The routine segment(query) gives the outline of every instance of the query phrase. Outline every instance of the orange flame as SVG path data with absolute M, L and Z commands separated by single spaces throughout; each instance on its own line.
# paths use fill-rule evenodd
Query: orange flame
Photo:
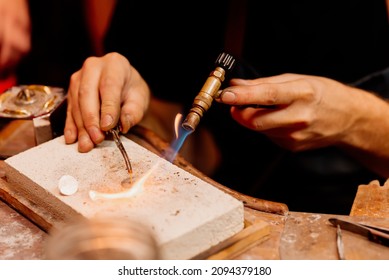
M 182 120 L 183 115 L 180 113 L 178 113 L 175 118 L 174 124 L 175 134 L 176 139 L 178 138 L 179 132 L 179 127 Z
M 89 191 L 89 196 L 92 200 L 105 199 L 111 199 L 128 198 L 133 197 L 142 192 L 144 187 L 145 183 L 155 169 L 157 168 L 158 164 L 156 164 L 137 181 L 127 190 L 125 191 L 114 193 L 108 193 L 100 192 L 92 190 Z
M 113 193 L 108 193 L 100 192 L 92 190 L 89 191 L 89 196 L 92 200 L 105 199 L 111 199 L 128 198 L 133 197 L 142 192 L 145 183 L 155 169 L 157 168 L 158 164 L 156 164 L 137 181 L 133 183 L 133 185 L 125 191 Z M 182 120 L 183 115 L 180 113 L 178 113 L 175 118 L 174 122 L 175 136 L 177 140 L 179 136 L 179 130 L 180 124 Z

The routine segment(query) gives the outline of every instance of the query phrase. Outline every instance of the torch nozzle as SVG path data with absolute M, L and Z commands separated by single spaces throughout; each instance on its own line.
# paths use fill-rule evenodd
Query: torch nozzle
M 193 132 L 196 128 L 200 121 L 201 116 L 197 113 L 192 111 L 190 111 L 186 117 L 183 123 L 182 122 L 182 127 L 187 131 Z
M 228 70 L 229 72 L 233 67 L 235 63 L 235 59 L 230 55 L 225 53 L 221 53 L 218 57 L 216 61 L 216 69 L 211 72 L 205 83 L 200 91 L 194 100 L 191 108 L 188 114 L 182 124 L 183 128 L 188 131 L 194 131 L 197 127 L 203 115 L 210 107 L 215 97 L 217 97 L 219 89 L 224 81 Z

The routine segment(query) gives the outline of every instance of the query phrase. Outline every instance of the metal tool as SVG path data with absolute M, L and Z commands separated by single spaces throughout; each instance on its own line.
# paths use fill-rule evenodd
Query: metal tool
M 224 81 L 227 73 L 232 70 L 235 64 L 235 60 L 232 56 L 228 54 L 223 52 L 218 57 L 215 63 L 217 68 L 211 72 L 205 83 L 200 91 L 193 101 L 192 107 L 189 112 L 182 124 L 183 128 L 188 131 L 194 131 L 199 123 L 201 118 L 205 112 L 209 109 L 211 105 L 213 100 L 218 96 L 218 92 L 220 87 Z
M 126 168 L 129 174 L 131 179 L 132 179 L 132 168 L 131 163 L 129 159 L 129 157 L 124 147 L 120 138 L 121 125 L 118 125 L 108 131 L 112 134 L 114 140 L 122 155 L 126 165 Z
M 342 233 L 340 225 L 338 223 L 337 228 L 337 248 L 340 261 L 341 260 L 345 260 L 344 246 L 342 238 Z
M 371 241 L 381 244 L 385 246 L 389 246 L 389 229 L 376 227 L 359 223 L 355 223 L 335 218 L 330 218 L 329 221 L 331 224 L 337 227 L 339 225 L 343 230 L 347 230 L 361 235 L 367 238 Z
M 0 117 L 4 118 L 19 119 L 31 119 L 50 113 L 66 99 L 66 95 L 63 88 L 51 87 L 43 85 L 27 85 L 25 86 L 15 86 L 7 90 L 0 95 Z
M 65 91 L 63 88 L 40 85 L 21 85 L 12 87 L 0 94 L 0 119 L 15 119 L 32 120 L 35 137 L 35 144 L 37 145 L 41 144 L 58 136 L 63 134 L 64 125 L 65 123 L 67 98 Z

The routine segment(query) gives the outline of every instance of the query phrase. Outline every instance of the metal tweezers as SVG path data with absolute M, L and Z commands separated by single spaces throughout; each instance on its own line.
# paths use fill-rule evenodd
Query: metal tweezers
M 389 229 L 378 227 L 376 227 L 360 223 L 355 223 L 335 218 L 331 218 L 330 217 L 329 222 L 336 227 L 340 227 L 341 229 L 353 232 L 361 235 L 367 238 L 371 241 L 374 242 L 381 244 L 385 246 L 389 246 Z
M 125 162 L 126 168 L 131 177 L 132 177 L 132 168 L 131 163 L 129 159 L 129 157 L 123 145 L 119 135 L 121 128 L 120 130 L 120 125 L 117 125 L 117 126 L 109 130 L 111 131 L 108 131 L 112 134 L 114 141 L 119 149 L 122 155 Z

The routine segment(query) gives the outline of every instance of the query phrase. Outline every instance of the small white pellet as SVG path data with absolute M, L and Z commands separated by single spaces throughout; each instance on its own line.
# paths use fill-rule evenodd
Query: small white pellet
M 67 175 L 63 175 L 59 180 L 59 185 L 58 183 L 59 190 L 62 195 L 68 195 L 66 196 L 72 195 L 76 193 L 78 189 L 78 182 L 73 176 Z

